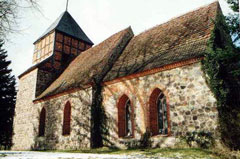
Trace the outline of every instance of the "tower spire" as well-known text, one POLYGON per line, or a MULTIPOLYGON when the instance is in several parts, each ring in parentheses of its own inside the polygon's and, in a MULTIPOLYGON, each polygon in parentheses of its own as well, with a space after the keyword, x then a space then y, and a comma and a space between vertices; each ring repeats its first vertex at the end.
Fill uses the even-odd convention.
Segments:
POLYGON ((66 7, 66 12, 68 10, 68 6, 69 0, 67 0, 66 7))

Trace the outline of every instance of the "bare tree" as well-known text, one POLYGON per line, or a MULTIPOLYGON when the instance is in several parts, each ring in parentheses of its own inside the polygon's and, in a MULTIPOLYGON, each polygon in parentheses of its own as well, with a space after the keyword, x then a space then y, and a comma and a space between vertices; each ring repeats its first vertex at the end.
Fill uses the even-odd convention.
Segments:
POLYGON ((19 30, 15 29, 18 24, 19 15, 19 11, 22 9, 28 9, 33 8, 37 10, 39 10, 37 0, 0 0, 0 38, 2 39, 6 39, 6 37, 9 33, 13 33, 19 30))

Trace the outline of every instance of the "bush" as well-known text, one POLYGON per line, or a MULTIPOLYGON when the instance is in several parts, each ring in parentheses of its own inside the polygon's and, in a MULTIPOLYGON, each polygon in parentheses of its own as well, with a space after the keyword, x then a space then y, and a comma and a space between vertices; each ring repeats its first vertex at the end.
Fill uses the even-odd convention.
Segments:
POLYGON ((211 37, 208 43, 208 47, 205 53, 205 57, 202 62, 202 68, 206 76, 206 80, 217 101, 217 107, 219 115, 218 122, 219 123, 218 127, 221 134, 221 139, 224 144, 233 150, 240 150, 240 58, 239 49, 235 48, 229 35, 229 27, 225 24, 225 20, 223 16, 219 15, 215 22, 215 27, 211 35, 211 37))
POLYGON ((141 137, 140 142, 139 148, 151 148, 152 143, 150 139, 151 138, 151 134, 150 131, 147 130, 141 137))
POLYGON ((213 148, 213 153, 218 156, 221 156, 222 159, 240 159, 240 151, 232 151, 227 148, 222 148, 218 149, 220 148, 215 148, 214 150, 213 148))
POLYGON ((198 132, 194 131, 195 132, 187 132, 185 136, 182 136, 183 140, 185 140, 187 144, 191 147, 195 144, 201 148, 207 149, 213 146, 214 144, 214 140, 213 136, 211 132, 206 132, 202 131, 198 132))

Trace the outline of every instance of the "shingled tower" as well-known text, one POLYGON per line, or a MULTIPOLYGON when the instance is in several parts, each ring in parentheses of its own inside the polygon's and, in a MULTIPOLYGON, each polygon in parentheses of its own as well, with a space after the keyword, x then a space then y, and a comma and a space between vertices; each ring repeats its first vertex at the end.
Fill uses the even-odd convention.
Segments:
MULTIPOLYGON (((23 118, 23 114, 19 112, 28 112, 32 109, 33 105, 32 101, 52 83, 66 68, 72 60, 84 51, 92 47, 93 43, 87 36, 69 13, 68 11, 64 11, 59 17, 34 43, 35 46, 32 63, 34 65, 28 69, 23 73, 19 77, 19 90, 17 95, 18 99, 16 103, 15 131, 19 134, 14 138, 15 142, 24 138, 24 135, 32 135, 24 133, 27 131, 23 130, 31 125, 24 125, 27 123, 20 123, 18 118, 23 118)), ((28 118, 32 115, 25 113, 24 116, 28 118)), ((21 147, 20 145, 16 145, 17 147, 21 147)), ((30 143, 33 141, 29 141, 30 143)))

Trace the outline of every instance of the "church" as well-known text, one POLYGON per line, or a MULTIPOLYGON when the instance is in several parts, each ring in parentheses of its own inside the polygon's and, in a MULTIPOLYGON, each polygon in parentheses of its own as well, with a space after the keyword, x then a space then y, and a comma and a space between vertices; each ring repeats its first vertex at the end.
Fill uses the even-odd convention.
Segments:
POLYGON ((200 131, 211 132, 218 137, 218 114, 216 100, 206 81, 206 76, 202 70, 202 61, 215 25, 214 21, 222 12, 218 1, 207 5, 152 28, 135 36, 130 26, 111 36, 99 44, 95 46, 67 10, 61 14, 57 20, 34 42, 35 47, 32 61, 33 65, 19 76, 19 88, 17 95, 14 123, 13 150, 54 149, 77 149, 90 148, 94 135, 92 131, 96 124, 92 121, 99 118, 93 114, 94 104, 99 103, 104 111, 107 134, 104 138, 103 145, 124 148, 136 145, 147 130, 150 132, 153 147, 170 147, 177 143, 179 137, 187 132, 200 131))

